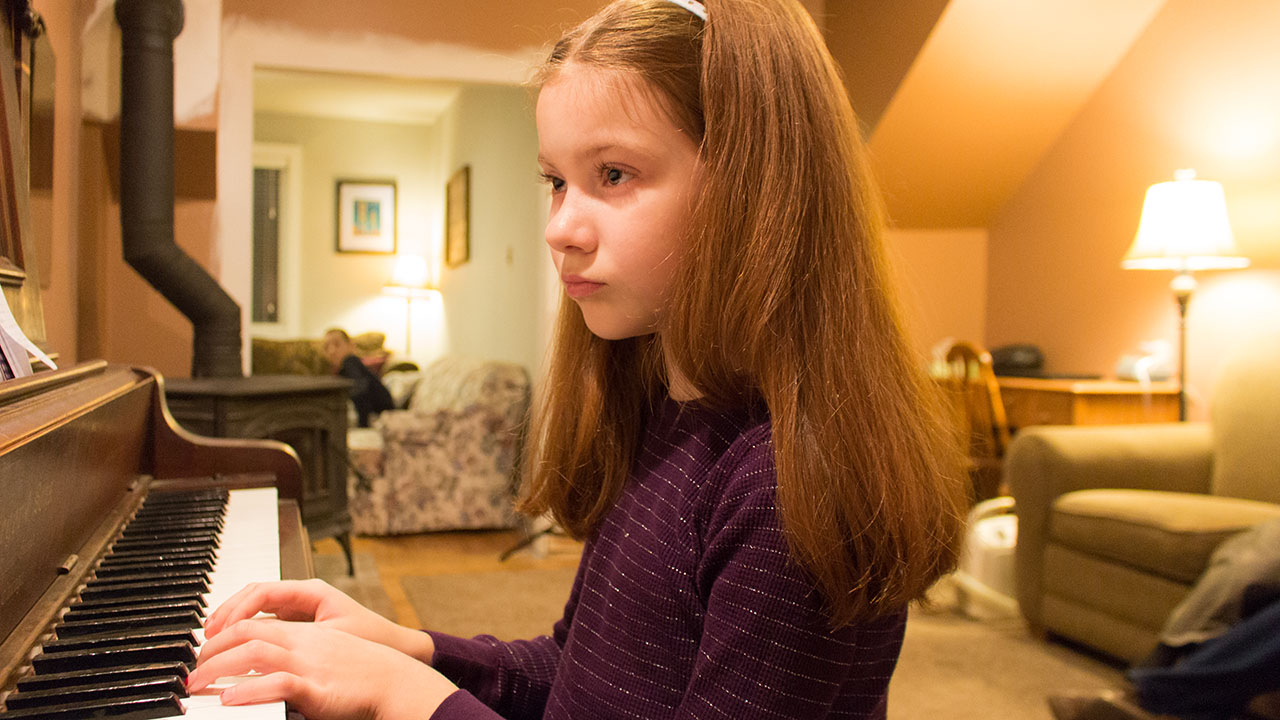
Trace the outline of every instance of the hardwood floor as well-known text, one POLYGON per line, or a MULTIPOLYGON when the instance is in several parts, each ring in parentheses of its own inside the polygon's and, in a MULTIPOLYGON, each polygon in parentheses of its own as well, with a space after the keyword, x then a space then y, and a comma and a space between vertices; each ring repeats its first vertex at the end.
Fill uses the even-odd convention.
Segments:
MULTIPOLYGON (((403 576, 417 576, 545 568, 576 567, 581 556, 582 544, 562 535, 547 535, 503 561, 499 556, 518 542, 523 534, 517 530, 496 531, 457 531, 381 537, 352 537, 353 553, 367 553, 373 557, 381 584, 389 598, 401 624, 411 627, 422 626, 401 585, 403 576)), ((316 555, 341 555, 341 548, 334 539, 325 539, 312 544, 316 555)))

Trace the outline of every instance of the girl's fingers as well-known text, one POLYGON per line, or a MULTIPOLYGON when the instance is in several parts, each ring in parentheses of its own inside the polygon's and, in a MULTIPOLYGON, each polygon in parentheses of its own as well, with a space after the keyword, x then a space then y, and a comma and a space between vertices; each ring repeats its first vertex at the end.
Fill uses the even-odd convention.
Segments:
POLYGON ((228 622, 229 617, 237 614, 239 608, 245 604, 249 597, 259 592, 260 583, 251 583, 232 595, 210 614, 205 620, 205 637, 211 637, 221 630, 228 622))
MULTIPOLYGON (((224 654, 240 646, 254 642, 263 643, 279 648, 285 652, 291 652, 295 647, 296 639, 295 630, 289 629, 290 623, 276 620, 262 619, 246 621, 234 624, 216 638, 209 639, 202 645, 197 663, 197 670, 224 654)), ((263 668, 252 668, 263 672, 263 668)))
POLYGON ((245 679, 219 693, 222 705, 240 705, 281 701, 285 701, 297 708, 304 708, 310 705, 314 693, 310 684, 298 676, 291 673, 275 672, 245 679))
POLYGON ((292 665, 292 654, 286 649, 263 639, 252 639, 208 657, 202 652, 200 660, 195 670, 187 677, 187 687, 190 692, 200 691, 221 677, 245 675, 251 672, 266 674, 291 671, 292 665))
POLYGON ((237 622, 254 617, 260 612, 271 613, 288 620, 306 620, 313 619, 317 608, 323 597, 318 588, 309 582, 286 581, 282 582, 250 584, 232 596, 210 615, 205 624, 205 637, 213 637, 237 622))

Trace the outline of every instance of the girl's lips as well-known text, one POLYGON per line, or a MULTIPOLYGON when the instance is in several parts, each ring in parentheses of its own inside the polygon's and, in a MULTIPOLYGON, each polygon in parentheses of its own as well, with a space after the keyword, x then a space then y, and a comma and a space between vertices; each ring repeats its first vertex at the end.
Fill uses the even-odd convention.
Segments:
POLYGON ((602 283, 592 282, 577 278, 567 277, 563 279, 567 294, 572 298, 577 299, 586 297, 594 293, 605 285, 602 283))

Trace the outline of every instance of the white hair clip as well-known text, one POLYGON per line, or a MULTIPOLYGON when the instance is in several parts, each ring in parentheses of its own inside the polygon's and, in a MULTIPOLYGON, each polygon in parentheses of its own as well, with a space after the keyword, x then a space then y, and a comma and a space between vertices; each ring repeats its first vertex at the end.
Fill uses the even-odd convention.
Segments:
POLYGON ((668 1, 685 9, 697 16, 705 22, 707 19, 707 11, 704 5, 696 0, 668 0, 668 1))

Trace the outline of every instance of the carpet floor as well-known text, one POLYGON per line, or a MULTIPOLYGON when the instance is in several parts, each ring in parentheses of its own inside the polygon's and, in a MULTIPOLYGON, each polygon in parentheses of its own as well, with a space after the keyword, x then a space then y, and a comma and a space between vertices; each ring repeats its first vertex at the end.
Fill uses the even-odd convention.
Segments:
POLYGON ((463 637, 487 633, 503 640, 525 639, 551 633, 554 624, 562 615, 577 570, 565 569, 530 569, 494 572, 404 577, 401 583, 419 618, 431 629, 463 637))
POLYGON ((1059 643, 1043 640, 1032 635, 1021 617, 994 617, 978 620, 960 613, 954 595, 949 595, 945 585, 932 593, 935 603, 930 609, 912 606, 899 663, 890 684, 888 720, 1051 720, 1047 696, 1123 687, 1123 675, 1117 667, 1059 643))
POLYGON ((373 557, 366 553, 357 553, 353 554, 354 575, 349 575, 345 557, 341 555, 314 553, 313 558, 315 576, 324 580, 368 608, 393 621, 397 618, 390 599, 380 583, 378 571, 373 557))

